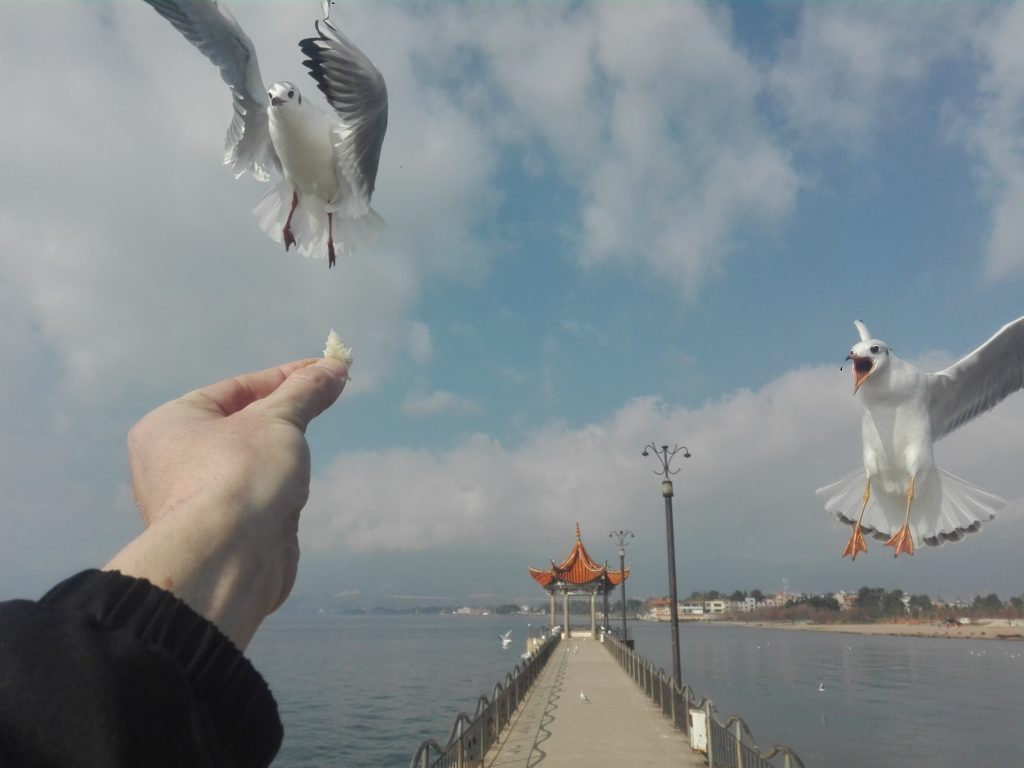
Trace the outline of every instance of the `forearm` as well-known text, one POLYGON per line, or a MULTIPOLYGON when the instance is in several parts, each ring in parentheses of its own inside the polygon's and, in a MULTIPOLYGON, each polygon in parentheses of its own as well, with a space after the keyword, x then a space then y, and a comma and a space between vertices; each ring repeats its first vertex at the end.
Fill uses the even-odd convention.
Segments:
POLYGON ((243 524, 230 524, 223 516, 198 510, 187 513, 183 509, 159 519, 119 552, 103 569, 147 580, 179 597, 195 611, 216 625, 239 649, 244 650, 262 621, 276 606, 281 578, 279 561, 271 554, 280 547, 280 540, 259 541, 268 534, 243 524))

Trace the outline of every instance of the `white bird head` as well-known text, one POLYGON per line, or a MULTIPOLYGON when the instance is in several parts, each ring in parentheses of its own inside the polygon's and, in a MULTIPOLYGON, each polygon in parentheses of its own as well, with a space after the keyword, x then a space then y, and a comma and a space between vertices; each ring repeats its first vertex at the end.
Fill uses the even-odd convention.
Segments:
POLYGON ((272 85, 268 91, 268 97, 271 103, 272 107, 289 109, 301 105, 302 101, 302 96, 298 88, 293 84, 287 81, 280 81, 272 85))
POLYGON ((888 364, 891 352, 888 346, 882 341, 871 337, 870 333, 864 324, 858 320, 854 324, 858 331, 861 340, 852 347, 846 359, 853 363, 854 385, 854 394, 874 374, 888 364))

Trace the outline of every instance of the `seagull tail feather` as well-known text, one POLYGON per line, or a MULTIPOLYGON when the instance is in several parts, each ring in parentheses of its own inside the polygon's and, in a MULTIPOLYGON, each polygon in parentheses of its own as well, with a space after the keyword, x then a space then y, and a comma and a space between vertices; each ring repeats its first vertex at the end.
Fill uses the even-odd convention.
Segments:
MULTIPOLYGON (((327 255, 327 207, 317 198, 300 194, 298 205, 292 218, 291 224, 297 251, 304 256, 325 259, 327 255)), ((334 213, 333 234, 336 251, 340 257, 349 255, 357 246, 369 244, 385 226, 384 220, 371 207, 364 214, 356 218, 349 218, 339 213, 334 213)), ((293 190, 287 180, 281 180, 270 189, 253 209, 253 213, 260 227, 272 241, 284 245, 283 230, 290 208, 293 190)))
POLYGON ((941 495, 938 515, 924 515, 918 523, 914 538, 930 546, 941 546, 946 543, 964 540, 967 534, 979 532, 983 524, 994 519, 999 511, 1007 502, 1000 497, 983 490, 944 470, 937 470, 941 495))
MULTIPOLYGON (((910 522, 914 543, 935 547, 951 542, 962 541, 967 534, 979 531, 983 524, 995 518, 997 511, 1005 505, 1005 500, 979 488, 945 471, 935 468, 933 491, 926 491, 924 486, 912 506, 910 522)), ((866 471, 862 468, 815 492, 825 498, 824 508, 840 522, 851 526, 855 525, 861 508, 866 481, 866 471)), ((888 494, 873 486, 871 496, 861 521, 861 532, 880 540, 888 540, 899 528, 902 522, 905 506, 902 494, 888 494)))

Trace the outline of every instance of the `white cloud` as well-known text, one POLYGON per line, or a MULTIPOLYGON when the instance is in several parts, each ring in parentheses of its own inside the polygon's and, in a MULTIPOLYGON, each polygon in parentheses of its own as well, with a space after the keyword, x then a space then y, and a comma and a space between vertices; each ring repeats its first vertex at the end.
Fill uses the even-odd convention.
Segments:
POLYGON ((1024 7, 1012 4, 998 10, 988 25, 979 28, 976 43, 984 68, 979 85, 980 95, 978 113, 966 119, 965 138, 975 158, 985 194, 993 204, 991 230, 986 255, 985 274, 989 280, 998 280, 1021 270, 1024 265, 1024 230, 1019 213, 1024 205, 1024 148, 1020 145, 1024 127, 1021 112, 1024 107, 1024 55, 1018 42, 1024 31, 1024 7))
POLYGON ((408 415, 417 416, 430 416, 442 413, 473 414, 479 414, 483 412, 479 404, 469 399, 444 390, 437 390, 426 394, 411 393, 403 400, 402 411, 408 415))
POLYGON ((914 5, 906 7, 877 4, 810 4, 802 6, 795 34, 784 45, 768 76, 773 95, 778 99, 791 126, 810 142, 858 147, 875 137, 880 126, 900 121, 901 97, 929 76, 932 65, 944 58, 961 52, 976 22, 977 10, 967 7, 914 5))
MULTIPOLYGON (((890 577, 905 580, 906 585, 951 583, 946 562, 968 562, 955 577, 985 583, 986 553, 1013 541, 1024 545, 1024 525, 1011 514, 963 543, 923 552, 914 558, 914 575, 894 570, 879 544, 844 577, 823 575, 831 568, 849 567, 839 556, 849 531, 826 515, 814 490, 856 468, 860 462, 860 406, 851 395, 850 379, 829 366, 793 370, 756 391, 740 390, 696 409, 671 408, 654 398, 635 399, 602 421, 576 429, 555 425, 535 432, 520 445, 510 446, 486 435, 474 435, 443 452, 402 449, 342 454, 316 481, 302 523, 303 544, 310 555, 496 547, 512 551, 536 551, 541 565, 553 542, 564 541, 576 520, 582 522, 588 540, 603 539, 606 531, 626 525, 639 533, 631 556, 638 562, 661 562, 664 530, 654 460, 640 458, 641 447, 652 440, 684 441, 694 455, 688 460, 676 459, 675 502, 678 535, 685 550, 685 567, 708 569, 702 583, 709 587, 729 580, 724 563, 748 562, 764 573, 817 568, 822 583, 890 577)), ((1015 427, 1024 416, 1024 396, 1017 396, 938 445, 939 465, 985 488, 1013 499, 1024 497, 1024 480, 1013 466, 1022 441, 1015 427)))
POLYGON ((699 3, 647 3, 640 13, 636 5, 613 3, 571 5, 549 3, 538 5, 477 6, 450 11, 448 32, 456 49, 473 51, 485 90, 468 89, 465 103, 478 110, 490 136, 525 153, 526 166, 537 169, 537 154, 552 156, 551 170, 577 195, 578 218, 565 224, 566 238, 582 266, 619 265, 668 279, 691 299, 731 251, 736 229, 748 225, 769 226, 792 211, 799 183, 790 160, 758 115, 759 76, 732 40, 727 16, 699 3))

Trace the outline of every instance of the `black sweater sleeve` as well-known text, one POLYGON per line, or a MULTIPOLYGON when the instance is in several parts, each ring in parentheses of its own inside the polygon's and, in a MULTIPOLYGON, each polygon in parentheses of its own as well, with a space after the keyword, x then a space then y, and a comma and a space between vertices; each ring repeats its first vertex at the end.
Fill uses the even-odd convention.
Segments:
POLYGON ((264 680, 238 649, 216 627, 171 594, 143 580, 90 569, 59 584, 37 602, 22 600, 0 603, 0 766, 93 766, 107 768, 136 767, 268 766, 279 748, 283 733, 275 702, 264 680))

